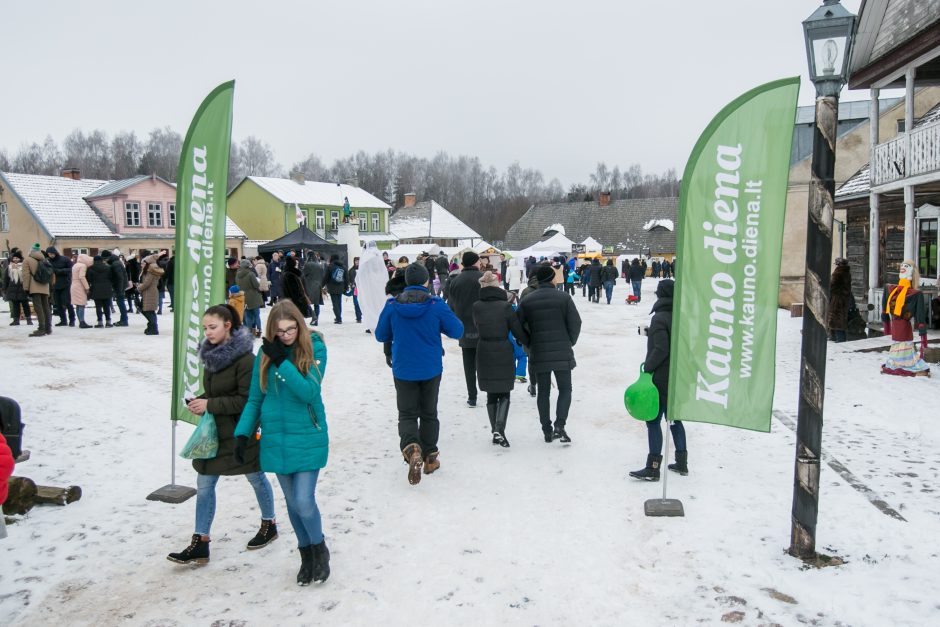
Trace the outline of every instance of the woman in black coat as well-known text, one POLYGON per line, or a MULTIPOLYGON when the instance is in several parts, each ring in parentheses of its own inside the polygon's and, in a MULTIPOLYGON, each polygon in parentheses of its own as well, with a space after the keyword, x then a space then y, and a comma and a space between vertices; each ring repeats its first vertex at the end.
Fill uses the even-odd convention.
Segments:
MULTIPOLYGON (((629 472, 630 476, 649 481, 659 481, 663 442, 661 421, 667 409, 670 356, 670 343, 674 286, 674 281, 665 278, 658 283, 656 291, 657 300, 652 309, 653 316, 648 331, 647 352, 644 364, 644 371, 652 374, 653 382, 659 392, 659 413, 655 420, 647 422, 649 451, 646 467, 640 470, 629 472)), ((670 424, 676 450, 676 462, 667 468, 682 475, 688 475, 687 460, 686 435, 682 421, 675 421, 670 424)))
POLYGON ((93 263, 86 273, 86 279, 89 284, 90 297, 94 300, 97 322, 94 328, 113 327, 110 319, 111 307, 111 300, 113 292, 111 278, 111 269, 103 260, 100 255, 94 255, 93 263), (102 324, 102 317, 106 320, 106 324, 102 324))
POLYGON ((600 291, 603 283, 601 273, 602 267, 598 259, 594 258, 591 263, 588 287, 589 287, 589 300, 590 300, 598 304, 600 296, 600 291))
POLYGON ((509 336, 510 330, 516 339, 524 344, 528 342, 528 338, 508 301, 507 292, 499 287, 499 280, 493 272, 487 270, 480 279, 480 299, 472 305, 473 321, 479 332, 476 354, 476 368, 480 391, 487 392, 487 408, 492 434, 492 443, 509 448, 509 443, 505 436, 505 430, 510 403, 510 394, 515 382, 515 355, 509 336))
POLYGON ((244 462, 237 461, 235 452, 237 440, 234 431, 248 398, 255 358, 253 351, 254 336, 242 325, 234 308, 226 304, 209 307, 202 320, 206 338, 199 345, 198 353, 204 367, 203 376, 204 393, 195 399, 186 399, 188 410, 199 417, 207 411, 213 415, 218 433, 218 451, 212 459, 193 459, 193 466, 197 473, 197 491, 195 529, 190 545, 181 552, 168 554, 167 559, 179 563, 205 563, 209 561, 210 530, 214 516, 216 500, 215 488, 220 476, 233 476, 244 475, 254 489, 261 513, 261 528, 247 546, 248 550, 262 548, 277 538, 272 487, 260 468, 258 439, 251 438, 244 452, 244 462))
POLYGON ((313 313, 310 308, 310 302, 305 291, 302 275, 300 271, 297 267, 297 262, 295 256, 291 255, 286 257, 284 270, 281 280, 282 296, 292 301, 304 317, 311 317, 313 313))

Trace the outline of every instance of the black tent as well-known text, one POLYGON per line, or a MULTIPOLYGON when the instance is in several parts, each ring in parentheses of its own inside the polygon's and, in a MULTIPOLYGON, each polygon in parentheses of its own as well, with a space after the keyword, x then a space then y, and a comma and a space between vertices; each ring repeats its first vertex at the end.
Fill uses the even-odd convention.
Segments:
POLYGON ((258 246, 258 253, 269 260, 272 253, 280 250, 285 252, 289 250, 318 252, 322 258, 328 260, 331 254, 338 254, 347 266, 347 249, 346 245, 333 244, 322 238, 302 224, 299 228, 285 235, 280 238, 258 246))

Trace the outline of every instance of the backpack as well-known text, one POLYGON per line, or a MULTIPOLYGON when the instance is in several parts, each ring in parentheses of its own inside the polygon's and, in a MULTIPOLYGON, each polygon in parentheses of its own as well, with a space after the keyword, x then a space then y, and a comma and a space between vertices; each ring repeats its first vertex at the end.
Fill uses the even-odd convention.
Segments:
POLYGON ((0 397, 0 430, 10 449, 14 459, 18 458, 22 453, 22 439, 23 425, 21 420, 20 407, 14 400, 6 397, 0 397))
POLYGON ((37 262, 37 267, 33 274, 32 279, 38 283, 43 284, 48 284, 50 281, 53 274, 53 269, 51 264, 48 260, 44 259, 37 262))
POLYGON ((342 267, 337 265, 334 268, 331 274, 331 279, 334 283, 338 283, 340 284, 344 283, 345 277, 345 271, 342 267))

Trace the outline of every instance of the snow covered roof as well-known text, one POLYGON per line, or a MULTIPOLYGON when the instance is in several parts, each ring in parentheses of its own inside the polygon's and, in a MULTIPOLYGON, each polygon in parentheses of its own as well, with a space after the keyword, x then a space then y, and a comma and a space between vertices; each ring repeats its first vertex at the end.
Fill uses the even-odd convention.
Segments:
POLYGON ((853 197, 868 196, 870 189, 870 166, 867 164, 851 177, 836 190, 834 197, 836 201, 844 200, 853 197))
POLYGON ((120 193, 124 190, 142 181, 153 178, 161 181, 175 188, 176 185, 167 181, 161 177, 153 175, 140 175, 133 177, 119 180, 111 181, 107 183, 84 198, 91 199, 113 196, 120 193))
POLYGON ((379 232, 360 232, 359 237, 360 241, 368 243, 369 241, 379 242, 398 241, 398 237, 391 233, 379 232))
POLYGON ((563 234, 559 232, 545 240, 536 242, 536 243, 516 253, 517 255, 526 256, 530 255, 535 256, 563 253, 571 254, 571 245, 575 243, 563 234))
POLYGON ((420 202, 410 207, 399 208, 390 218, 390 231, 400 239, 472 239, 481 238, 480 234, 464 223, 434 200, 420 202))
POLYGON ((250 176, 243 180, 250 180, 271 194, 283 203, 294 203, 304 205, 317 205, 343 207, 344 197, 348 197, 351 208, 370 208, 391 209, 389 205, 366 191, 350 185, 326 182, 306 181, 302 184, 290 179, 267 177, 250 176))
POLYGON ((565 227, 560 223, 554 223, 548 227, 543 231, 543 235, 551 231, 555 231, 565 236, 566 232, 565 227))
POLYGON ((226 221, 225 238, 246 238, 247 240, 247 235, 237 225, 230 217, 226 216, 226 221))
POLYGON ((674 231, 675 229, 673 220, 669 219, 653 219, 646 222, 643 226, 643 230, 649 231, 657 227, 662 227, 669 231, 674 231))
POLYGON ((89 205, 84 198, 107 183, 108 181, 89 179, 76 180, 60 176, 33 175, 14 173, 0 173, 7 182, 7 187, 19 198, 21 202, 36 218, 51 237, 118 237, 89 205))

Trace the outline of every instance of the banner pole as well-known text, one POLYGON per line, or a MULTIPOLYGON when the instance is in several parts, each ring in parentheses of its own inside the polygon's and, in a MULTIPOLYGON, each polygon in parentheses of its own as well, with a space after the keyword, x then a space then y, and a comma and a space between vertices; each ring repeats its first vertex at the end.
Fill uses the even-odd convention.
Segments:
POLYGON ((664 452, 663 463, 661 467, 661 471, 663 482, 663 492, 662 501, 664 504, 667 500, 668 465, 669 457, 671 423, 668 419, 665 421, 666 425, 665 452, 664 452))
POLYGON ((171 421, 172 425, 171 430, 171 485, 176 485, 175 476, 176 441, 177 420, 173 419, 171 421))

